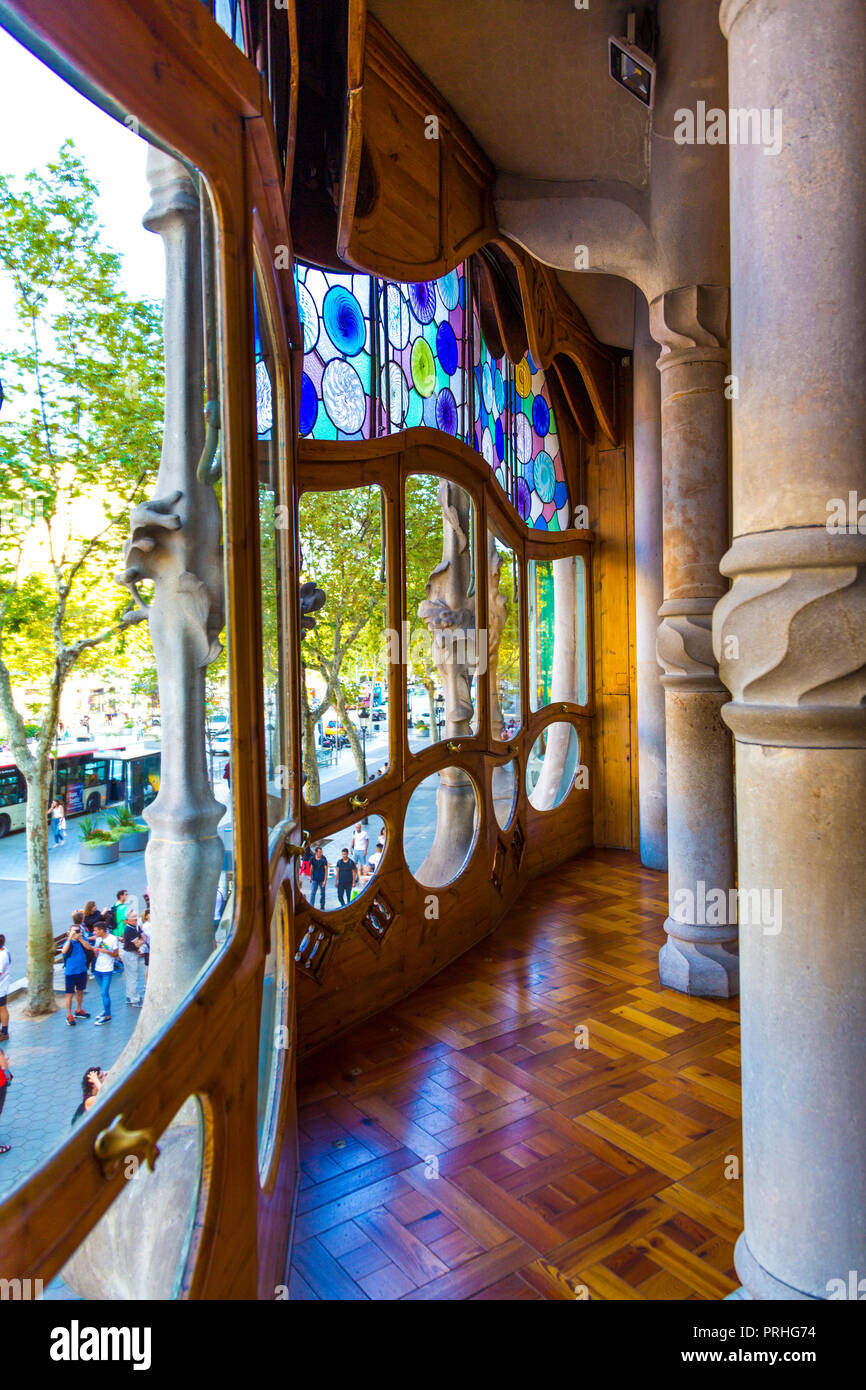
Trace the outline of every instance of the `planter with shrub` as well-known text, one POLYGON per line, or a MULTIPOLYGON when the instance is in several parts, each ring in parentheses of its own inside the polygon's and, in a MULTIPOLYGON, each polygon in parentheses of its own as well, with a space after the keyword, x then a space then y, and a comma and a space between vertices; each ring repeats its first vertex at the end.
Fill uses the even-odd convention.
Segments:
POLYGON ((80 841, 78 852, 78 862, 87 865, 113 863, 119 859, 118 832, 110 827, 99 827, 92 815, 81 819, 79 823, 80 841))
POLYGON ((146 823, 137 818, 128 807, 122 807, 109 814, 107 818, 109 825, 118 838, 119 852, 124 853, 140 852, 145 849, 148 841, 149 833, 149 828, 146 823))

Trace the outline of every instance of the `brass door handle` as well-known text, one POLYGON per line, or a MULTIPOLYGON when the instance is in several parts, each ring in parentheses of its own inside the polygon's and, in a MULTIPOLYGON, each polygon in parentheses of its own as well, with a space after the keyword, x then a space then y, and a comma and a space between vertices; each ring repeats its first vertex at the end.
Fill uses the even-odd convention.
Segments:
POLYGON ((363 797, 356 793, 349 800, 351 807, 356 810, 360 810, 368 805, 368 799, 363 797))
POLYGON ((130 1156, 143 1157, 152 1172, 160 1151, 155 1141, 153 1130, 128 1130, 125 1125, 123 1115, 118 1115, 110 1126, 99 1133, 94 1143, 94 1154, 102 1170, 103 1177, 107 1179, 116 1175, 123 1159, 130 1156))
POLYGON ((285 842, 284 849, 286 856, 290 858, 303 855, 308 850, 310 842, 310 835, 308 830, 304 830, 301 844, 297 845, 288 841, 285 842))

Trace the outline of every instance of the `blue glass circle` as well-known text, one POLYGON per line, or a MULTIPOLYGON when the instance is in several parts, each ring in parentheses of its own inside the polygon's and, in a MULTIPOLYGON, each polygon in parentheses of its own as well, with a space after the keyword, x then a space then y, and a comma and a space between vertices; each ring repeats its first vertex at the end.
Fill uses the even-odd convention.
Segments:
POLYGON ((408 285, 408 294, 410 305, 420 323, 425 324, 431 323, 435 315, 436 305, 436 293, 434 284, 430 282, 420 282, 408 285))
POLYGON ((519 515, 525 521, 529 516, 531 504, 531 496, 530 491, 525 481, 522 478, 517 480, 515 501, 519 515))
POLYGON ((565 482, 561 481, 557 482, 554 494, 554 504, 558 510, 568 502, 568 490, 565 482))
POLYGON ((534 490, 536 486, 533 463, 530 459, 523 467, 522 471, 524 479, 530 492, 534 490))
POLYGON ((500 462, 504 462, 504 437, 501 419, 497 419, 495 423, 494 440, 496 452, 498 458, 500 462))
POLYGON ((550 455, 545 451, 540 451, 536 456, 533 463, 534 486, 542 503, 547 504, 554 500, 556 484, 555 468, 550 455))
POLYGON ((456 339, 450 324, 447 320, 439 324, 436 336, 436 349, 439 362, 443 370, 448 376, 452 376, 457 369, 458 361, 458 351, 456 339))
POLYGON ((450 311, 456 308, 460 299, 460 281, 456 269, 442 277, 435 283, 442 303, 446 310, 450 311))
POLYGON ((303 372, 301 386, 299 420, 299 433, 303 436, 308 435, 315 426, 318 410, 318 398, 314 384, 307 374, 303 372))
POLYGON ((495 371, 493 380, 494 394, 496 406, 499 413, 503 412, 505 405, 505 387, 501 371, 497 366, 495 371))
POLYGON ((326 330, 332 342, 337 349, 348 357, 354 356, 363 348, 366 338, 366 327, 362 310, 356 298, 348 290, 341 286, 336 286, 329 290, 325 298, 323 308, 323 317, 326 330))
POLYGON ((436 402, 436 422, 439 429, 451 435, 456 435, 458 420, 456 401, 450 388, 445 387, 439 392, 436 402))
POLYGON ((537 434, 542 438, 548 433, 550 425, 550 411, 544 396, 538 395, 534 399, 532 409, 533 425, 537 434))

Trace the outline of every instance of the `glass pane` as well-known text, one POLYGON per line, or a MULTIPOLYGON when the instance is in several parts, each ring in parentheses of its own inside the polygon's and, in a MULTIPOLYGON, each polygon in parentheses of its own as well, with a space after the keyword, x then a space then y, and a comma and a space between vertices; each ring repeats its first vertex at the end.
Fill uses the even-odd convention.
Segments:
POLYGON ((388 766, 388 645, 385 640, 387 585, 386 581, 381 488, 371 486, 328 492, 305 493, 300 502, 301 581, 316 583, 325 593, 324 606, 315 613, 315 625, 303 631, 301 645, 302 744, 305 800, 314 805, 348 793, 385 772, 388 766))
POLYGON ((502 830, 506 830, 510 824, 515 811, 517 792, 517 763, 515 759, 506 763, 495 766, 492 773, 492 791, 494 810, 497 822, 502 830))
POLYGON ((441 738, 456 739, 474 733, 476 704, 475 694, 478 660, 475 595, 474 510, 468 493, 451 481, 430 475, 413 475, 406 480, 405 505, 406 553, 406 611, 408 627, 408 734, 410 750, 417 753, 441 738))
POLYGON ((424 886, 435 887, 445 886, 459 876, 466 864, 474 847, 478 823, 478 800, 476 787, 471 777, 459 767, 448 767, 424 779, 415 789, 407 806, 403 831, 403 846, 406 862, 414 877, 424 886))
POLYGON ((13 1145, 0 1168, 0 1198, 66 1143, 85 1069, 105 1072, 109 1087, 175 1015, 213 954, 218 924, 228 933, 232 828, 231 717, 225 652, 224 492, 218 351, 217 238, 208 189, 194 170, 93 105, 0 30, 0 124, 19 130, 0 175, 0 353, 3 394, 0 440, 0 576, 15 619, 14 633, 0 614, 0 641, 14 677, 8 767, 28 744, 40 767, 28 795, 55 801, 27 832, 18 803, 9 811, 10 851, 23 862, 27 833, 44 852, 30 857, 29 910, 4 926, 16 981, 26 976, 28 990, 10 999, 10 1067, 23 1077, 47 1059, 43 1085, 14 1087, 4 1110, 2 1140, 13 1145), (49 635, 56 619, 72 659, 58 672, 49 635), (30 109, 55 113, 48 126, 21 117, 30 109), (55 541, 56 571, 47 563, 49 534, 55 541), (18 541, 26 546, 27 562, 15 568, 18 541), (109 634, 81 654, 77 643, 109 634), (60 586, 69 591, 64 612, 57 608, 60 586), (154 726, 158 668, 160 715, 154 726), (14 499, 10 530, 5 499, 14 499))
POLYGON ((585 562, 582 556, 572 556, 551 561, 529 560, 527 582, 529 605, 529 681, 531 710, 537 710, 550 703, 569 702, 585 705, 588 698, 588 665, 586 615, 586 579, 585 562))
POLYGON ((182 1297, 195 1216, 200 1209, 205 1147, 205 1122, 200 1101, 194 1096, 186 1101, 157 1140, 159 1155, 152 1171, 144 1159, 132 1154, 117 1161, 127 1180, 111 1205, 45 1291, 47 1297, 62 1300, 82 1299, 103 1301, 172 1300, 182 1297))
POLYGON ((274 1128, 280 1083, 290 1048, 289 983, 293 976, 286 966, 286 947, 288 936, 287 907, 281 894, 271 922, 271 946, 265 965, 259 1040, 257 1110, 257 1128, 260 1177, 266 1179, 275 1137, 274 1128))
POLYGON ((467 359, 464 269, 462 265, 439 280, 409 284, 378 281, 381 367, 380 392, 384 434, 423 425, 462 439, 468 434, 465 404, 467 359))
POLYGON ((266 760, 268 824, 273 827, 286 816, 288 807, 288 762, 284 741, 284 680, 285 662, 284 639, 286 624, 282 612, 283 576, 283 543, 285 535, 286 506, 280 502, 279 467, 279 417, 276 409, 278 381, 272 340, 258 287, 254 283, 254 301, 257 455, 262 607, 264 726, 266 735, 266 760))
POLYGON ((579 756, 578 738, 574 726, 563 721, 558 721, 546 727, 535 741, 527 762, 526 777, 527 793, 531 804, 535 809, 544 811, 553 809, 561 804, 570 791, 578 772, 579 756))
POLYGON ((297 295, 304 338, 304 363, 299 410, 299 431, 302 436, 326 440, 358 440, 371 437, 372 411, 371 407, 373 334, 371 328, 371 312, 375 281, 366 275, 333 272, 298 264, 296 268, 297 295))
POLYGON ((489 612, 488 661, 490 672, 492 738, 508 742, 521 726, 519 578, 517 556, 489 530, 488 535, 488 606, 489 612))
POLYGON ((380 865, 385 849, 385 824, 379 816, 371 815, 312 843, 308 854, 298 862, 298 882, 302 895, 313 906, 327 911, 337 910, 353 901, 369 888, 380 865))

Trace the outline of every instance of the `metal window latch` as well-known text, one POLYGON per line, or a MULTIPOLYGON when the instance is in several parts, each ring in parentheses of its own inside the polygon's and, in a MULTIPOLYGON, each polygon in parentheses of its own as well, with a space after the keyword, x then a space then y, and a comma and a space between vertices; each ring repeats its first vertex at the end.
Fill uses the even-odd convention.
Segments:
POLYGON ((291 842, 286 838, 284 849, 286 856, 290 858, 302 855, 308 850, 310 842, 310 837, 309 830, 305 830, 303 833, 301 844, 297 845, 291 842))
POLYGON ((451 740, 446 743, 447 751, 456 752, 460 751, 462 744, 457 741, 451 740))
POLYGON ((562 713, 568 713, 569 707, 567 704, 563 703, 560 707, 562 713))
POLYGON ((355 794, 349 798, 349 803, 352 808, 359 811, 368 805, 368 799, 357 794, 355 794))
POLYGON ((119 1115, 112 1122, 110 1126, 99 1133, 94 1143, 94 1154, 101 1167, 103 1178, 108 1179, 116 1175, 124 1159, 133 1156, 139 1159, 143 1158, 152 1172, 160 1151, 156 1143, 153 1130, 127 1130, 123 1115, 119 1115))

